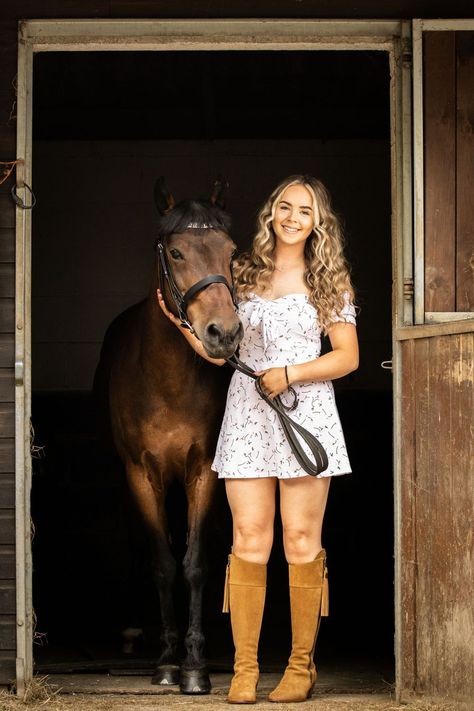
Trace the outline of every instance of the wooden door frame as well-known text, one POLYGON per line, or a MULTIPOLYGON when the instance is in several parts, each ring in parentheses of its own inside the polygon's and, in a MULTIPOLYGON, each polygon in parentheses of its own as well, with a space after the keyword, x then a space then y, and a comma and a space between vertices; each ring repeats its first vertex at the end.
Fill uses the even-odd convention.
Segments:
MULTIPOLYGON (((454 31, 474 31, 474 19, 445 19, 435 20, 415 19, 412 23, 413 51, 413 176, 414 198, 414 318, 415 324, 452 322, 474 318, 474 312, 427 312, 425 308, 425 289, 424 218, 424 179, 423 82, 423 32, 454 31)), ((464 331, 453 331, 453 333, 464 331)))
MULTIPOLYGON (((335 50, 375 50, 388 52, 391 72, 390 102, 391 106, 391 131, 392 267, 394 288, 392 294, 393 334, 397 328, 413 324, 411 140, 411 29, 410 21, 362 20, 269 20, 265 19, 223 20, 91 20, 28 20, 19 22, 17 129, 17 158, 22 161, 17 170, 18 195, 27 202, 30 196, 24 185, 31 186, 32 166, 32 113, 33 57, 36 52, 72 51, 176 51, 335 50)), ((16 226, 16 341, 15 352, 16 374, 16 557, 17 579, 17 690, 21 696, 33 674, 33 653, 32 564, 30 526, 31 459, 30 452, 31 380, 31 211, 17 209, 16 226)), ((400 565, 398 545, 400 527, 399 498, 400 462, 399 450, 400 410, 399 399, 401 376, 397 347, 397 341, 393 340, 394 408, 394 512, 395 520, 395 647, 397 696, 402 687, 399 675, 400 636, 402 617, 400 605, 399 575, 400 565)))

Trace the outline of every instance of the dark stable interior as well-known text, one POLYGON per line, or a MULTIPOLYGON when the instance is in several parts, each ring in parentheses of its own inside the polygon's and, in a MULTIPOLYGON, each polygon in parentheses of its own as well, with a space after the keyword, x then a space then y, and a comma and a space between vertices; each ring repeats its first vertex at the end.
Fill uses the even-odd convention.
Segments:
MULTIPOLYGON (((390 123, 388 56, 383 52, 294 52, 49 53, 36 55, 34 69, 34 173, 37 196, 68 212, 72 221, 80 219, 84 208, 71 189, 66 205, 54 203, 61 176, 55 181, 44 180, 43 155, 52 156, 58 142, 70 142, 186 141, 201 145, 258 145, 259 140, 268 145, 265 190, 253 191, 251 175, 242 176, 238 191, 232 191, 239 176, 230 181, 228 206, 237 229, 233 236, 242 248, 248 244, 258 207, 277 182, 289 172, 303 172, 299 160, 287 156, 291 142, 318 142, 318 146, 375 145, 380 157, 377 170, 379 230, 365 230, 367 219, 352 220, 345 207, 346 194, 331 185, 331 175, 322 176, 332 193, 336 209, 344 215, 350 259, 360 307, 361 371, 335 385, 353 473, 332 480, 322 542, 328 551, 331 616, 321 624, 316 657, 318 666, 375 672, 388 681, 393 671, 394 623, 393 550, 392 397, 390 372, 380 371, 380 361, 391 357, 390 123), (251 205, 238 202, 246 192, 251 194, 251 205), (274 167, 285 164, 283 175, 274 167)), ((160 614, 147 563, 147 542, 127 497, 121 465, 116 455, 101 439, 95 426, 99 417, 90 387, 66 387, 42 376, 49 363, 62 358, 62 351, 45 351, 41 322, 62 318, 43 298, 42 285, 54 281, 67 266, 62 257, 43 249, 40 238, 51 231, 46 210, 33 216, 33 420, 36 446, 44 449, 35 456, 32 499, 35 613, 37 617, 35 659, 38 671, 151 670, 159 649, 160 614), (132 649, 125 653, 123 631, 130 627, 144 630, 132 649)), ((219 488, 209 539, 209 576, 205 599, 204 621, 210 670, 230 670, 233 659, 229 620, 221 614, 224 568, 231 541, 231 523, 223 486, 219 488)), ((281 542, 281 527, 277 516, 275 542, 269 568, 267 599, 261 642, 261 668, 277 671, 288 656, 290 636, 286 567, 281 542)), ((173 488, 168 500, 171 539, 177 558, 182 557, 187 542, 184 493, 173 488)), ((116 279, 109 264, 96 263, 94 244, 101 235, 90 235, 82 247, 105 283, 116 279)), ((175 594, 182 627, 186 628, 186 592, 182 583, 175 594)), ((363 154, 359 166, 340 164, 332 173, 351 170, 354 182, 363 179, 363 154)), ((102 193, 105 188, 91 174, 88 191, 102 193)), ((176 166, 177 177, 189 170, 185 154, 176 166)), ((90 314, 85 311, 77 320, 77 340, 90 314)), ((373 195, 369 193, 361 210, 373 211, 373 195)), ((219 170, 226 175, 225 151, 220 154, 219 170)), ((145 297, 150 273, 146 271, 141 289, 145 297)), ((104 197, 102 210, 112 210, 104 197)), ((172 187, 180 189, 178 177, 172 187)))

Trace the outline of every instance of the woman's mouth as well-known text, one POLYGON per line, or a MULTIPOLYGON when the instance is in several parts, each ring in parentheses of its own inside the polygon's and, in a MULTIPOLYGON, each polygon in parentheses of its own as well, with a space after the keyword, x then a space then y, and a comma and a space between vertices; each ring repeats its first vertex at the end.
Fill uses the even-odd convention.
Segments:
POLYGON ((282 225, 283 230, 289 234, 295 234, 299 231, 298 228, 286 226, 287 225, 282 225))

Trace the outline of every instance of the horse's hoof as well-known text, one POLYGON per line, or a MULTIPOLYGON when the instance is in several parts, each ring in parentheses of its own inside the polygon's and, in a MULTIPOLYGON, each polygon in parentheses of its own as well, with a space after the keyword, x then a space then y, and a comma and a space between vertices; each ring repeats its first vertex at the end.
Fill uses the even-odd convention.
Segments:
POLYGON ((151 684, 156 685, 161 685, 165 686, 170 685, 177 685, 180 681, 180 667, 176 665, 161 665, 157 667, 151 681, 151 684))
POLYGON ((179 684, 181 693, 186 694, 208 694, 211 690, 211 684, 209 675, 206 669, 189 670, 181 669, 179 684))

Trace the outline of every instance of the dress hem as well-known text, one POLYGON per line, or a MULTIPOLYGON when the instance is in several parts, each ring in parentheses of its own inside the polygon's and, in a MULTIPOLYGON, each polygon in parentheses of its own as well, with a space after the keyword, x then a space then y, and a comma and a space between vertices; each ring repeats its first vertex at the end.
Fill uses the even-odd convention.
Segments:
MULTIPOLYGON (((245 474, 240 475, 236 474, 220 473, 213 470, 218 475, 218 479, 261 479, 274 478, 287 480, 311 476, 313 476, 305 472, 301 474, 295 474, 287 476, 274 474, 251 475, 245 474)), ((325 472, 313 477, 314 478, 329 478, 335 476, 340 476, 352 474, 352 470, 347 470, 349 471, 335 472, 326 474, 325 472)))

